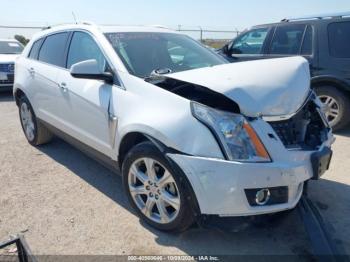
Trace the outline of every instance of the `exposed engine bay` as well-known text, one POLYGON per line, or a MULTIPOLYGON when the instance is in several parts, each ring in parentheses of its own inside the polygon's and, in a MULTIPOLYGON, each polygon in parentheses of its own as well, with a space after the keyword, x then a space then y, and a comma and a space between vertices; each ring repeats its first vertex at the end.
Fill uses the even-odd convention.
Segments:
POLYGON ((194 101, 198 102, 213 108, 234 113, 240 113, 239 105, 224 95, 216 92, 210 89, 203 86, 171 78, 163 76, 154 76, 144 79, 148 82, 161 88, 185 98, 194 101))

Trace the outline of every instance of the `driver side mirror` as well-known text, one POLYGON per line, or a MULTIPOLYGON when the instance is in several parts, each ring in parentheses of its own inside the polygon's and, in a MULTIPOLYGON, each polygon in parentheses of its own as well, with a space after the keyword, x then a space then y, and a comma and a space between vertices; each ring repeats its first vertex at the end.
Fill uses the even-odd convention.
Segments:
POLYGON ((230 50, 229 49, 228 44, 225 44, 222 48, 222 52, 227 55, 229 55, 230 54, 230 50))
POLYGON ((108 72, 102 72, 99 67, 98 62, 94 59, 90 59, 92 60, 88 60, 77 63, 72 65, 70 70, 70 74, 74 77, 76 78, 87 79, 102 80, 108 83, 113 83, 113 74, 108 72))

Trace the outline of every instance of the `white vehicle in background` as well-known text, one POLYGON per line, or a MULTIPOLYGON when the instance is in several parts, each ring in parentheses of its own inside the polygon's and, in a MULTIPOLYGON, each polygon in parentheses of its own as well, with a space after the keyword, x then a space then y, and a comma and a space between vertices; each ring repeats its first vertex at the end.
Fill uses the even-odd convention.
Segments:
POLYGON ((14 78, 14 68, 15 60, 18 56, 23 50, 23 47, 17 40, 13 39, 0 39, 0 92, 3 91, 7 91, 12 90, 13 86, 14 78))
POLYGON ((298 57, 228 64, 218 55, 187 36, 166 29, 153 27, 101 27, 85 24, 78 24, 55 27, 41 32, 34 36, 16 63, 14 94, 19 111, 22 126, 28 142, 35 146, 49 142, 54 133, 115 169, 120 168, 126 193, 131 203, 142 219, 160 230, 185 230, 201 215, 234 216, 245 216, 272 213, 294 208, 302 195, 305 182, 311 179, 317 179, 329 168, 333 136, 321 108, 320 102, 309 88, 310 80, 308 63, 304 58, 298 57))

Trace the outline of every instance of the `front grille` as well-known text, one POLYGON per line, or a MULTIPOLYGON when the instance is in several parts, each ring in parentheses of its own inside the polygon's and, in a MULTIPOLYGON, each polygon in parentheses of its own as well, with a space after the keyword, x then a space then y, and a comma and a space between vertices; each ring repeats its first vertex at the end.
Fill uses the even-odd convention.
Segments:
POLYGON ((14 82, 14 75, 12 74, 7 74, 7 80, 0 80, 0 84, 13 84, 14 82))
POLYGON ((14 72, 14 64, 12 63, 3 63, 5 64, 0 64, 0 72, 10 73, 13 74, 14 72))
POLYGON ((324 123, 318 110, 316 105, 313 100, 309 100, 299 112, 295 115, 289 119, 280 121, 268 122, 272 127, 287 149, 315 150, 326 140, 329 129, 324 123))

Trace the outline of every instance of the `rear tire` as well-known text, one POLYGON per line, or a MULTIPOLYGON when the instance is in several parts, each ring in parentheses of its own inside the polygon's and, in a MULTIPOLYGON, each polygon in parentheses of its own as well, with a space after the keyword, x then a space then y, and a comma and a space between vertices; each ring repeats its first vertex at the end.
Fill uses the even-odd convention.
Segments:
POLYGON ((36 146, 44 144, 50 142, 53 136, 51 132, 37 119, 33 109, 28 99, 23 95, 19 100, 19 113, 21 125, 24 133, 27 140, 31 145, 36 146))
POLYGON ((175 167, 151 142, 143 142, 133 147, 126 156, 122 166, 123 185, 126 193, 131 204, 143 221, 160 230, 165 231, 181 232, 190 227, 194 222, 195 218, 194 211, 191 206, 190 190, 187 180, 182 177, 183 173, 175 167))
POLYGON ((326 115, 331 126, 334 131, 340 130, 350 123, 350 118, 349 116, 350 112, 350 102, 348 97, 342 92, 335 87, 331 86, 321 86, 315 88, 316 93, 320 99, 322 103, 326 104, 326 115))

